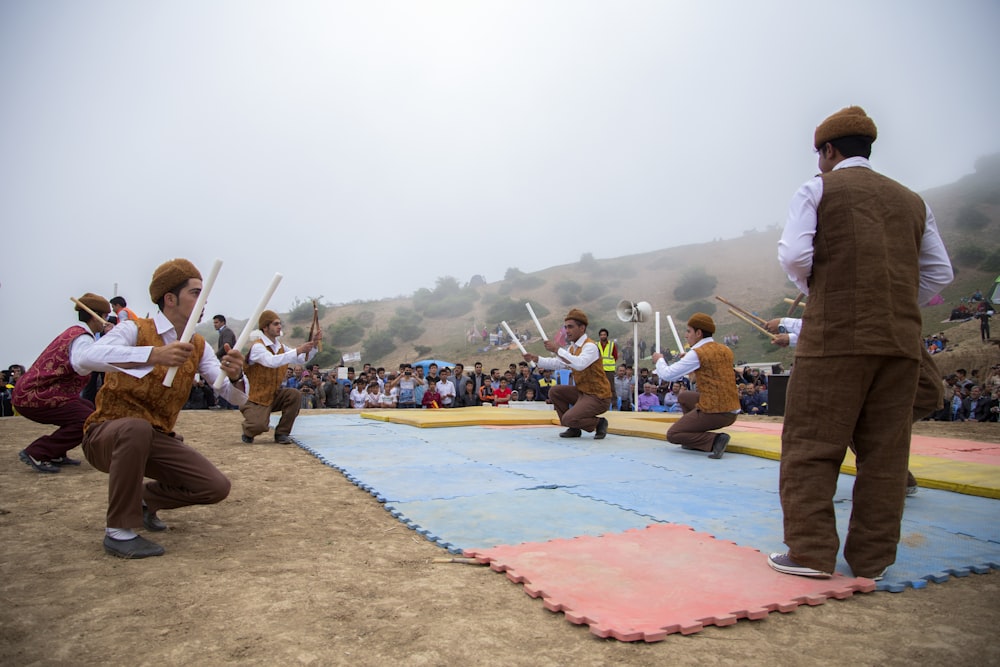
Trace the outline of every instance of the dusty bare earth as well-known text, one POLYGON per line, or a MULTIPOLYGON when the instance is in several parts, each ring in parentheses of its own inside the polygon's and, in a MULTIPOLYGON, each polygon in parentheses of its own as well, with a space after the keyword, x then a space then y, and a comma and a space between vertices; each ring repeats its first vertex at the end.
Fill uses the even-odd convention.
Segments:
MULTIPOLYGON (((168 549, 165 557, 126 562, 105 555, 100 547, 106 498, 106 476, 86 465, 54 475, 40 475, 18 461, 17 452, 46 428, 19 417, 0 419, 0 665, 68 664, 467 665, 794 665, 1000 665, 996 628, 1000 625, 1000 574, 975 575, 898 594, 869 594, 720 628, 711 627, 691 636, 672 635, 657 644, 628 644, 594 637, 585 626, 574 626, 501 575, 481 566, 431 563, 443 551, 395 521, 373 498, 296 446, 239 443, 238 412, 184 412, 177 428, 233 480, 232 494, 221 504, 162 513, 171 530, 156 539, 168 549)), ((969 424, 982 435, 998 433, 997 424, 969 424)))

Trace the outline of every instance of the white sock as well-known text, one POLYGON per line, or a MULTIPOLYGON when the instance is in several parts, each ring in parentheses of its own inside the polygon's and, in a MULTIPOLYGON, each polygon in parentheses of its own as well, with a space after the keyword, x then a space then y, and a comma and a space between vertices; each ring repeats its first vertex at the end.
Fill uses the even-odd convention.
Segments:
POLYGON ((106 534, 113 539, 121 541, 131 540, 138 536, 137 533, 129 529, 116 528, 106 527, 106 534))

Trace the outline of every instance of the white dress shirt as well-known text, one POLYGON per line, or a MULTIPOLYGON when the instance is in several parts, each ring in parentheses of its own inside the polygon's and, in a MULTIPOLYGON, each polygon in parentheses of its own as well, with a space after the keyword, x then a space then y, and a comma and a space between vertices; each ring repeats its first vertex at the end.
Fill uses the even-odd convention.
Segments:
MULTIPOLYGON (((823 181, 819 175, 804 183, 794 194, 790 204, 786 224, 778 246, 778 260, 790 280, 805 294, 809 293, 808 280, 811 275, 817 222, 817 212, 823 193, 823 181)), ((937 228, 935 218, 926 203, 925 231, 922 239, 919 260, 920 275, 919 280, 918 305, 925 305, 946 286, 952 282, 954 276, 950 260, 937 228)), ((835 165, 834 170, 845 168, 872 168, 868 159, 861 157, 851 157, 835 165)))
POLYGON ((570 369, 578 372, 584 370, 600 358, 600 352, 597 344, 592 341, 588 342, 586 332, 578 340, 571 344, 569 348, 560 348, 554 357, 539 358, 538 367, 543 370, 561 370, 570 369), (577 348, 582 348, 577 356, 570 352, 577 348))
MULTIPOLYGON (((138 338, 138 327, 135 321, 127 320, 114 327, 91 346, 81 352, 80 366, 105 371, 123 372, 137 378, 143 378, 154 369, 154 365, 147 363, 154 346, 137 346, 138 338), (138 363, 143 365, 132 368, 120 368, 115 363, 138 363)), ((211 386, 222 373, 219 360, 210 346, 206 343, 198 367, 198 372, 211 386)), ((242 405, 246 402, 250 387, 248 378, 243 378, 246 393, 236 388, 226 375, 219 393, 225 400, 234 405, 242 405)), ((155 328, 165 344, 176 342, 179 337, 172 324, 162 313, 158 312, 153 318, 155 328)))

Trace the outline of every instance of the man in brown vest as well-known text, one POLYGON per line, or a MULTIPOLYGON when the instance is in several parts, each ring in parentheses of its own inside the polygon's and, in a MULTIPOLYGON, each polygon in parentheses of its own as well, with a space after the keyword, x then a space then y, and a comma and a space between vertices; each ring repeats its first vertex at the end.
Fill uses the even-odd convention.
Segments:
POLYGON ((174 433, 175 422, 190 393, 196 372, 212 384, 222 372, 227 378, 219 393, 233 404, 241 404, 246 400, 242 353, 230 349, 220 361, 198 333, 187 343, 178 341, 202 290, 201 274, 189 260, 174 259, 156 268, 150 287, 150 297, 160 310, 152 319, 138 318, 120 323, 95 343, 94 350, 107 345, 131 352, 127 361, 114 363, 119 372, 109 372, 96 400, 96 410, 85 423, 82 449, 92 466, 109 474, 109 500, 104 548, 107 553, 124 558, 141 558, 163 555, 164 548, 133 532, 140 525, 153 532, 168 529, 156 512, 191 505, 216 503, 228 497, 230 482, 214 465, 174 433), (170 367, 179 368, 170 388, 162 384, 170 367))
POLYGON ((553 386, 549 390, 549 398, 554 406, 563 426, 568 427, 559 436, 566 438, 581 437, 581 431, 595 432, 595 439, 605 439, 608 426, 607 419, 598 416, 608 410, 611 391, 597 344, 585 334, 588 323, 587 315, 578 309, 572 309, 566 316, 564 323, 567 341, 572 341, 567 349, 563 349, 553 340, 544 341, 545 348, 557 356, 544 358, 528 353, 523 354, 525 361, 537 363, 541 370, 572 370, 574 385, 553 386))
POLYGON ((696 313, 688 320, 685 338, 690 350, 676 362, 669 366, 660 352, 653 355, 657 376, 662 381, 672 381, 694 372, 698 391, 682 391, 677 398, 684 415, 670 427, 666 435, 667 440, 684 448, 709 452, 709 458, 718 459, 722 457, 730 439, 728 434, 711 432, 732 425, 740 411, 739 396, 733 371, 734 359, 732 351, 728 346, 715 342, 712 337, 716 328, 714 321, 708 314, 696 313))
POLYGON ((931 211, 917 194, 873 170, 868 159, 877 134, 875 124, 860 107, 847 107, 827 118, 817 127, 814 137, 821 174, 802 185, 793 197, 779 247, 779 263, 799 289, 808 296, 788 390, 782 440, 780 491, 787 553, 772 553, 767 561, 772 568, 786 574, 826 578, 835 570, 839 545, 833 501, 842 460, 853 441, 857 464, 851 517, 843 553, 855 576, 879 579, 895 560, 905 495, 913 407, 918 384, 922 322, 918 309, 950 282, 954 274, 931 211))
POLYGON ((275 429, 274 441, 280 444, 289 444, 293 442, 290 435, 293 424, 301 408, 302 394, 299 389, 280 386, 286 377, 286 369, 290 363, 305 364, 316 355, 316 344, 321 338, 321 332, 317 331, 313 339, 295 348, 288 348, 278 340, 282 330, 282 323, 276 312, 266 309, 259 317, 258 324, 261 334, 257 339, 252 341, 248 357, 247 371, 251 386, 249 398, 241 408, 244 419, 241 438, 244 443, 251 444, 256 436, 270 430, 269 421, 271 412, 281 411, 281 417, 275 429))

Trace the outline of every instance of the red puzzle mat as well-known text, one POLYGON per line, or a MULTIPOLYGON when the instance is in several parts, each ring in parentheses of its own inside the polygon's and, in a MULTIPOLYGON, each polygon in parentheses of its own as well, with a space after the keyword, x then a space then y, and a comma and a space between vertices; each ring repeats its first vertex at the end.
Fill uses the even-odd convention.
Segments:
POLYGON ((613 637, 622 641, 659 641, 673 633, 692 634, 708 625, 727 626, 742 618, 759 619, 774 611, 789 612, 802 604, 817 605, 830 598, 845 599, 857 592, 872 592, 876 585, 873 580, 836 575, 827 580, 785 575, 772 571, 761 552, 721 540, 678 524, 656 524, 643 529, 596 537, 584 537, 500 547, 465 553, 520 584, 531 597, 542 597, 547 609, 564 612, 567 619, 576 624, 588 624, 592 633, 602 638, 613 637))

